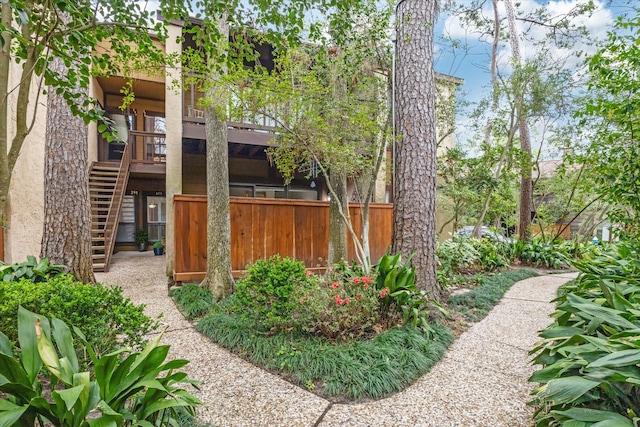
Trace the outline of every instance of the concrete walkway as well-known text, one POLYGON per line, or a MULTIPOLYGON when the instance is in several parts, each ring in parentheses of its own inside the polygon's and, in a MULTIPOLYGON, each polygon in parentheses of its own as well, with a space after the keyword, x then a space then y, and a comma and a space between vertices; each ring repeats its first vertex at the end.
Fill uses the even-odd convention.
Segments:
POLYGON ((220 427, 243 426, 320 426, 324 427, 363 426, 436 426, 440 427, 461 426, 467 427, 530 426, 533 409, 525 405, 533 385, 526 381, 534 369, 529 362, 528 352, 537 340, 537 332, 552 322, 548 316, 553 310, 552 300, 558 287, 576 276, 572 274, 546 275, 517 282, 484 320, 474 325, 457 339, 440 362, 428 373, 407 389, 383 400, 354 404, 334 404, 252 365, 199 335, 181 315, 167 296, 166 279, 164 275, 164 257, 142 256, 127 258, 115 256, 110 273, 97 273, 97 279, 105 284, 123 287, 125 294, 136 303, 146 303, 146 312, 152 316, 163 315, 161 322, 169 327, 162 341, 172 345, 171 356, 191 360, 186 369, 192 377, 204 381, 198 396, 204 403, 199 415, 202 419, 220 427))

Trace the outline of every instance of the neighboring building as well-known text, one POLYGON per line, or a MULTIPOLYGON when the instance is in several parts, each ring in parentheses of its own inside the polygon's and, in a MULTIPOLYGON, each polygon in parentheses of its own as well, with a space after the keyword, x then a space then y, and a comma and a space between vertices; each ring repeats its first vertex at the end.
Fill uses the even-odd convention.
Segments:
MULTIPOLYGON (((150 243, 166 238, 167 271, 171 274, 176 257, 174 221, 174 198, 179 195, 206 195, 206 173, 204 115, 197 102, 202 95, 191 86, 179 92, 165 82, 183 79, 176 70, 169 70, 167 75, 141 75, 133 81, 134 100, 123 113, 119 108, 122 104, 121 88, 126 80, 119 76, 93 78, 90 90, 101 106, 115 122, 123 141, 119 143, 109 143, 98 135, 96 124, 91 124, 89 130, 90 195, 92 203, 94 269, 99 272, 107 267, 112 251, 138 250, 134 240, 136 230, 143 229, 148 232, 150 243)), ((229 123, 229 184, 231 197, 284 199, 309 202, 327 200, 323 179, 308 179, 301 176, 286 186, 276 168, 268 161, 265 150, 273 136, 271 124, 266 118, 262 124, 229 123)), ((5 232, 5 261, 18 262, 30 254, 39 254, 42 235, 43 213, 43 185, 42 180, 44 165, 43 157, 46 108, 40 107, 36 126, 26 142, 13 176, 9 207, 9 227, 5 232)), ((168 53, 181 54, 184 45, 175 42, 183 29, 172 23, 164 50, 168 53)), ((391 192, 385 174, 381 174, 374 202, 388 203, 391 192)), ((446 83, 444 92, 449 95, 461 81, 447 76, 439 76, 439 81, 446 83)), ((440 146, 453 146, 454 137, 451 132, 440 146)))

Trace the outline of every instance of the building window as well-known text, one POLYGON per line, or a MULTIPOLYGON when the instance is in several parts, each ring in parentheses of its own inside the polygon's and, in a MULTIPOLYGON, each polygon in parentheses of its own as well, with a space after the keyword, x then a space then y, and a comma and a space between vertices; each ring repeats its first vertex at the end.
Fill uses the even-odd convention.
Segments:
POLYGON ((118 229, 116 238, 116 242, 121 243, 134 242, 135 224, 135 200, 133 195, 125 195, 123 198, 122 205, 120 213, 118 229))
POLYGON ((153 242, 162 240, 166 235, 166 197, 162 196, 147 196, 147 221, 149 237, 149 241, 153 242))
MULTIPOLYGON (((166 136, 148 135, 145 138, 145 151, 146 155, 145 160, 152 160, 156 162, 164 162, 166 158, 166 136)), ((145 112, 144 131, 149 133, 166 135, 166 118, 159 113, 145 112)))

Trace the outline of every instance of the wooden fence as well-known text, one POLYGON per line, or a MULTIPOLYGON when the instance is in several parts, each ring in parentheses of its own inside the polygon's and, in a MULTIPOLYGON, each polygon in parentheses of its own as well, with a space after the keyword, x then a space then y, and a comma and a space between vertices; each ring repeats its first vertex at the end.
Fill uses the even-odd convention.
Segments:
MULTIPOLYGON (((571 237, 571 226, 564 224, 552 224, 554 225, 544 226, 544 237, 548 238, 552 237, 559 233, 562 230, 559 237, 565 240, 569 240, 571 237)), ((542 236, 541 226, 537 224, 533 224, 530 228, 532 237, 542 236)))
MULTIPOLYGON (((231 254, 233 276, 240 276, 247 265, 259 260, 278 254, 283 257, 291 257, 300 260, 309 268, 325 267, 327 262, 329 202, 274 199, 263 199, 231 197, 230 202, 231 230, 231 254)), ((206 209, 207 205, 206 196, 176 195, 174 199, 175 219, 175 238, 174 281, 179 282, 200 280, 205 276, 206 266, 206 209)), ((392 204, 371 204, 370 209, 370 237, 371 259, 373 263, 384 254, 391 241, 392 221, 392 204)), ((356 232, 360 234, 360 205, 350 205, 350 211, 356 232)), ((350 259, 355 259, 353 244, 349 237, 348 255, 350 259)))

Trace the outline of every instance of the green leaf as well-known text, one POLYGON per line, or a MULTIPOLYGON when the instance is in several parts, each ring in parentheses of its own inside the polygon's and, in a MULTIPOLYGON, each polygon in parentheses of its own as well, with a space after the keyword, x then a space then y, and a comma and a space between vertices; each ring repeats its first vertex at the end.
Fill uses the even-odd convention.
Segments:
POLYGON ((119 427, 119 418, 112 416, 102 416, 96 419, 86 420, 87 424, 91 427, 119 427))
POLYGON ((4 399, 0 399, 0 427, 12 427, 16 425, 22 416, 27 410, 29 407, 29 405, 18 406, 4 399))
POLYGON ((633 422, 628 418, 616 413, 608 411, 584 408, 572 408, 564 411, 554 410, 552 413, 564 416, 578 421, 593 422, 610 421, 620 423, 615 425, 619 427, 634 426, 633 422))
POLYGON ((0 353, 4 354, 11 357, 13 356, 13 354, 10 341, 6 335, 4 333, 0 332, 0 353))
POLYGON ((20 306, 18 310, 18 335, 21 351, 21 360, 31 384, 34 381, 42 366, 42 361, 39 354, 36 333, 36 320, 40 318, 40 328, 44 333, 48 333, 49 327, 49 323, 47 319, 29 311, 20 306))
POLYGON ((69 327, 62 321, 54 317, 52 317, 51 322, 53 329, 52 334, 58 348, 62 357, 66 357, 73 368, 73 372, 78 372, 79 368, 78 362, 75 349, 73 345, 73 339, 69 327))
POLYGON ((617 351, 600 358, 593 362, 588 365, 587 369, 593 368, 606 367, 620 367, 624 366, 633 365, 640 363, 640 350, 632 349, 627 350, 617 351))
POLYGON ((551 380, 546 384, 540 387, 538 397, 554 403, 552 404, 563 404, 570 403, 576 400, 592 389, 598 386, 602 381, 591 380, 586 378, 575 376, 560 378, 551 380))
POLYGON ((64 401, 67 411, 71 410, 77 401, 84 388, 83 384, 77 386, 62 390, 54 390, 51 395, 57 395, 64 401))

